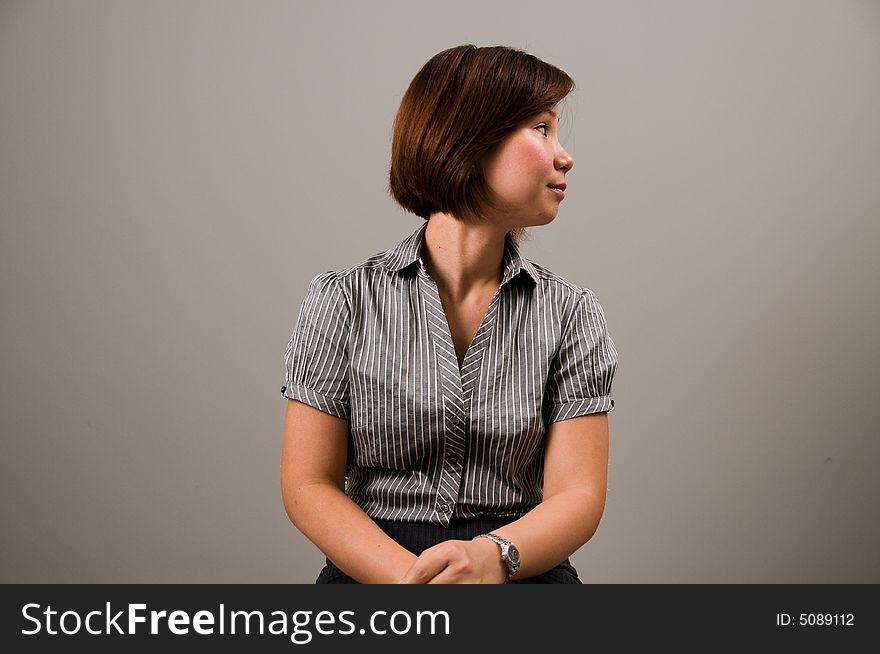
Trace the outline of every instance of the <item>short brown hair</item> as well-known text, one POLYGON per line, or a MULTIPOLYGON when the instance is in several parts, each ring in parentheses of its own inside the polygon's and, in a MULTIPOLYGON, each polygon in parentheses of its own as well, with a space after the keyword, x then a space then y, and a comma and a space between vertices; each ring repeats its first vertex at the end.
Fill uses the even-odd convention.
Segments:
POLYGON ((481 166, 483 159, 524 121, 554 106, 576 88, 573 79, 562 70, 518 49, 505 46, 478 47, 468 44, 444 50, 427 61, 412 80, 403 97, 393 125, 389 190, 395 201, 406 210, 426 219, 434 212, 448 212, 464 221, 477 222, 484 208, 493 206, 481 166))

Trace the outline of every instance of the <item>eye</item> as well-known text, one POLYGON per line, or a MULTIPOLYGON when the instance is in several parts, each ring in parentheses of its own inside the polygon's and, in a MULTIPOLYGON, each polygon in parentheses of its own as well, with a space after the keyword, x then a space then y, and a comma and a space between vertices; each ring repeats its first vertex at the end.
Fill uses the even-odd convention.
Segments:
POLYGON ((543 136, 547 136, 549 128, 550 127, 546 124, 541 124, 537 126, 536 125, 536 129, 542 129, 544 130, 543 134, 545 135, 543 136))

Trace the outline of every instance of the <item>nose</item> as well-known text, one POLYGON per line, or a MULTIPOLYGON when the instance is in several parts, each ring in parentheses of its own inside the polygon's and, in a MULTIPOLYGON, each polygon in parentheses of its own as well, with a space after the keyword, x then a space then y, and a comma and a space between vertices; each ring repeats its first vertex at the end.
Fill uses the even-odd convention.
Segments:
POLYGON ((567 172, 573 168, 574 164, 574 158, 560 145, 555 158, 555 165, 557 169, 566 171, 567 172))

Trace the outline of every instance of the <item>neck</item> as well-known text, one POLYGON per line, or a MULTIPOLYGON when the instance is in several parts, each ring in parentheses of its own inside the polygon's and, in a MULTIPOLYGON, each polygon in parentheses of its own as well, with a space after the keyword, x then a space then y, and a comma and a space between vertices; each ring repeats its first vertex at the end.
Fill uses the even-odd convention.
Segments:
POLYGON ((422 248, 422 258, 427 271, 443 294, 453 300, 465 300, 469 295, 498 287, 501 283, 506 231, 490 223, 473 225, 465 224, 449 214, 433 213, 425 230, 422 248))

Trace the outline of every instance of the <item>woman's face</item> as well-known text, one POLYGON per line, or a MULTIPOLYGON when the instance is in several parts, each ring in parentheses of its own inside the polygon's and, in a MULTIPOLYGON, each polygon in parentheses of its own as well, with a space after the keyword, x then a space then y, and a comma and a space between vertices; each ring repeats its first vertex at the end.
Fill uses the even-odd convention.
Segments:
POLYGON ((546 224, 555 218, 564 194, 549 187, 565 183, 565 174, 573 168, 574 160, 558 141, 557 107, 553 107, 550 111, 537 115, 508 136, 484 162, 484 175, 491 190, 495 193, 499 206, 511 221, 510 228, 546 224))

